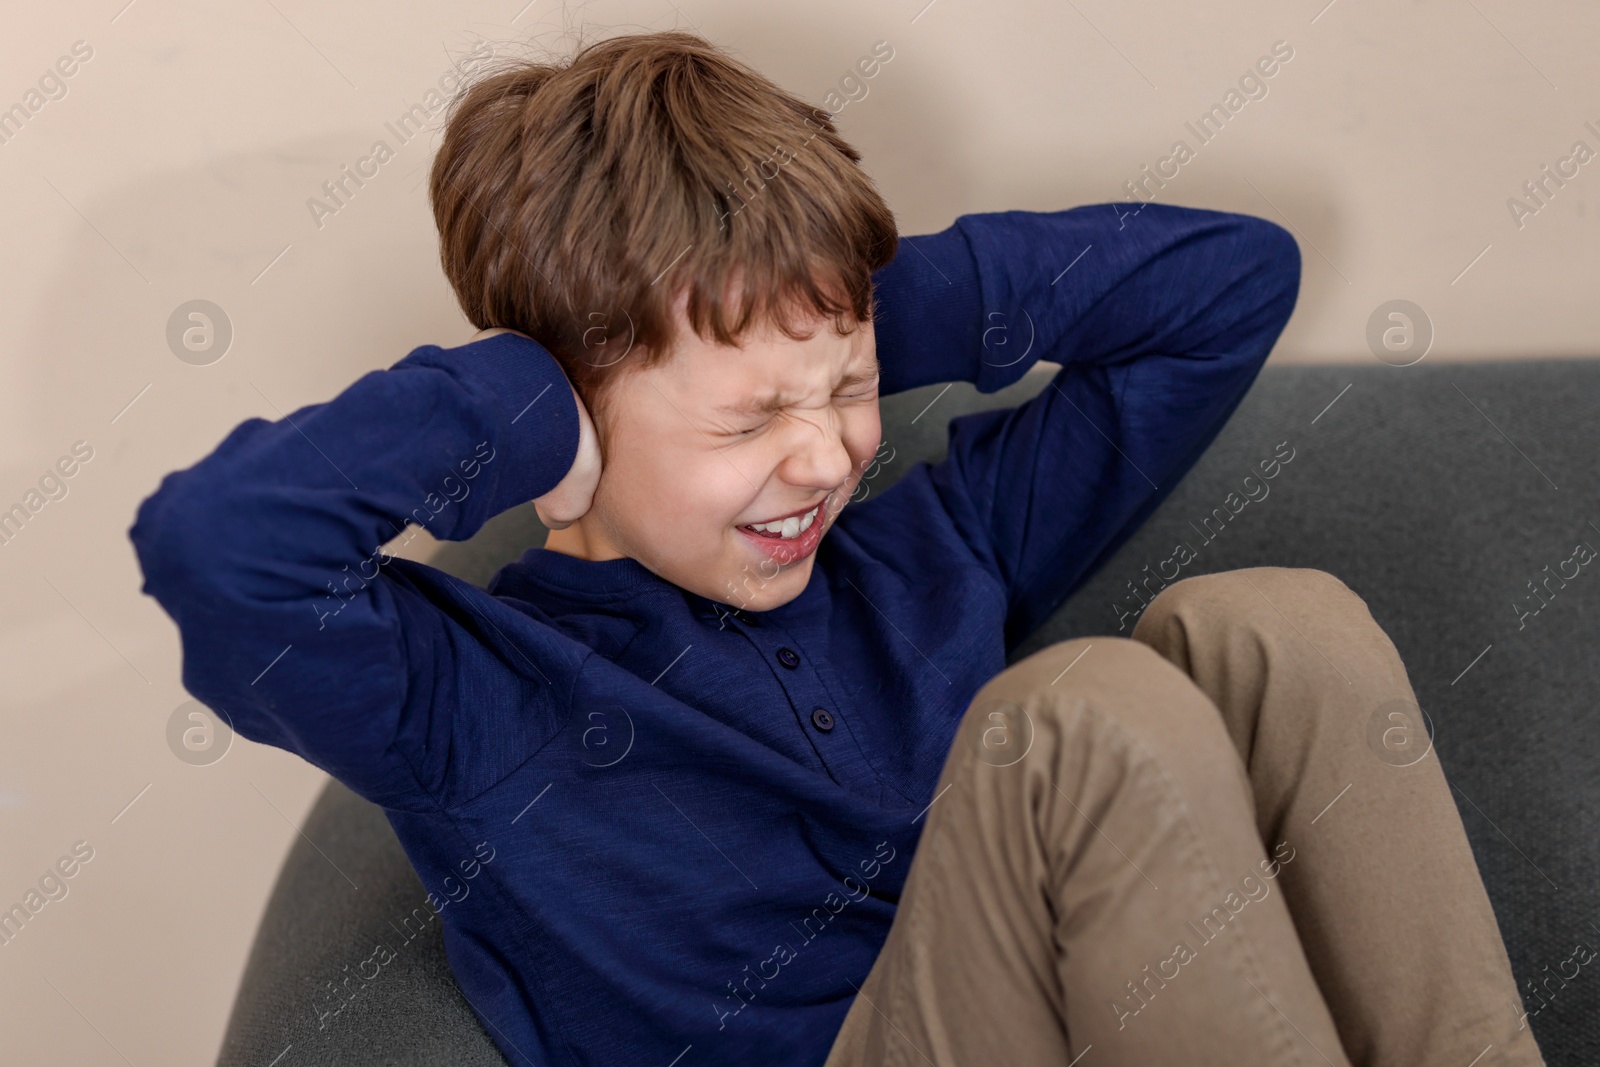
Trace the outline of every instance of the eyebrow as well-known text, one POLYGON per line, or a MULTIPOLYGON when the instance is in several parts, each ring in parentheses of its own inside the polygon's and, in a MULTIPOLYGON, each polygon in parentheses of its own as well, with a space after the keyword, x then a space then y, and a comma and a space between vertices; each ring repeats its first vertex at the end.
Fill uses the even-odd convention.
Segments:
MULTIPOLYGON (((725 414, 738 415, 774 414, 793 403, 789 398, 779 395, 769 395, 764 397, 732 404, 720 405, 714 410, 725 414)), ((846 374, 835 385, 836 390, 866 384, 878 378, 881 372, 881 365, 875 355, 868 369, 846 374)))

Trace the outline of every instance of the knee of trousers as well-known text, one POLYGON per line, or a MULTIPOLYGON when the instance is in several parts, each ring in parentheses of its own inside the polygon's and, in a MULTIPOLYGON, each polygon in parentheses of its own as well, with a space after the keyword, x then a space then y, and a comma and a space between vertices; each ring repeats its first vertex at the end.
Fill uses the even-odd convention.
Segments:
POLYGON ((1093 636, 1057 642, 1006 668, 978 690, 962 721, 956 742, 970 750, 963 757, 1003 768, 1031 757, 1054 772, 1085 759, 1150 762, 1167 767, 1183 765, 1183 777, 1244 783, 1243 768, 1218 709, 1189 676, 1146 644, 1125 637, 1093 636))
MULTIPOLYGON (((1297 678, 1316 685, 1379 684, 1379 680, 1406 676, 1397 651, 1360 596, 1333 574, 1314 568, 1254 567, 1193 576, 1172 584, 1156 595, 1133 630, 1132 639, 1149 644, 1221 703, 1240 751, 1252 751, 1263 725, 1256 717, 1271 685, 1293 687, 1297 678)), ((1375 709, 1360 699, 1313 701, 1294 707, 1292 720, 1282 720, 1283 727, 1306 737, 1310 715, 1328 716, 1319 730, 1343 731, 1362 728, 1375 709)), ((1409 725, 1416 725, 1414 703, 1399 709, 1409 725)))
POLYGON ((1286 629, 1286 623, 1304 632, 1308 625, 1323 629, 1330 620, 1342 625, 1375 625, 1364 600, 1335 575, 1319 569, 1263 566, 1202 574, 1184 578, 1162 589, 1145 609, 1133 633, 1138 638, 1174 624, 1175 619, 1202 612, 1209 618, 1224 617, 1228 624, 1275 632, 1286 629))

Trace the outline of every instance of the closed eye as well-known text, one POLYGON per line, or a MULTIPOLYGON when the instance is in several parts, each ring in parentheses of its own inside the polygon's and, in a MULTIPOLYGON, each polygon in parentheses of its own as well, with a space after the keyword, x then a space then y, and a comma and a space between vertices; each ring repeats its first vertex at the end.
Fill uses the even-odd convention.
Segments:
MULTIPOLYGON (((834 399, 862 400, 871 398, 876 395, 878 386, 878 376, 873 374, 867 386, 854 392, 833 393, 834 399)), ((756 433, 772 423, 770 418, 758 424, 745 429, 732 431, 731 435, 735 437, 747 437, 756 433)))

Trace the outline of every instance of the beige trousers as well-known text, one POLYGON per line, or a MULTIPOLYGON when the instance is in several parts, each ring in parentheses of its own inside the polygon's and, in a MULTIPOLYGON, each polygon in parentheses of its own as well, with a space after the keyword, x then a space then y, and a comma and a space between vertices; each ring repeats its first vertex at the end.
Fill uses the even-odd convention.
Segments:
POLYGON ((1129 637, 1087 637, 1057 643, 1007 668, 978 691, 949 753, 887 942, 844 1021, 826 1066, 1044 1067, 1328 1065, 1335 1067, 1486 1067, 1542 1064, 1469 844, 1399 654, 1354 591, 1322 570, 1264 567, 1190 577, 1161 591, 1129 637))

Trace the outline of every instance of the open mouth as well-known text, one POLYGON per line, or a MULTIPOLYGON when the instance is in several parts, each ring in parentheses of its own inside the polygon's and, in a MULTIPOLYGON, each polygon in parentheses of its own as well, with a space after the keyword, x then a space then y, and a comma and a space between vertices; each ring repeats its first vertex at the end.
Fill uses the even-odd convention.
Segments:
POLYGON ((824 501, 820 501, 807 509, 761 523, 743 525, 738 528, 766 537, 785 540, 795 540, 808 531, 813 524, 821 517, 821 509, 824 501))
POLYGON ((782 567, 805 558, 817 549, 828 522, 829 514, 826 497, 817 503, 788 515, 753 524, 744 524, 736 527, 756 549, 782 567))

